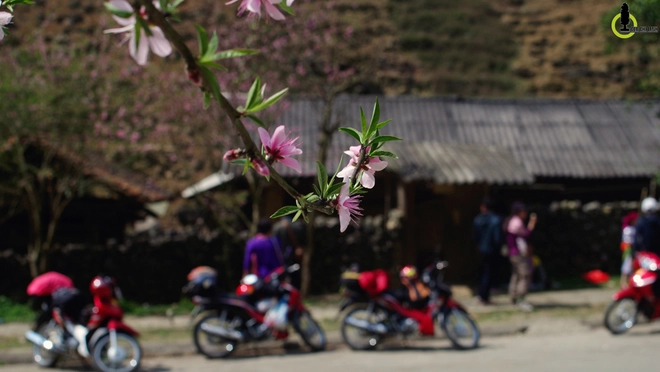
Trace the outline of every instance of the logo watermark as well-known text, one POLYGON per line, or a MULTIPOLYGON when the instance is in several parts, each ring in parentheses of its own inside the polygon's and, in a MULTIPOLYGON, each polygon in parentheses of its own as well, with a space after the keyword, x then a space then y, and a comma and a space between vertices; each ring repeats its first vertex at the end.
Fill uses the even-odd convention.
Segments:
POLYGON ((630 13, 628 4, 624 2, 621 7, 621 12, 612 19, 611 28, 614 34, 621 39, 627 39, 631 37, 636 33, 659 33, 658 26, 639 26, 635 17, 630 13), (617 30, 616 24, 618 20, 621 25, 620 30, 617 30), (629 26, 632 21, 632 27, 629 26))

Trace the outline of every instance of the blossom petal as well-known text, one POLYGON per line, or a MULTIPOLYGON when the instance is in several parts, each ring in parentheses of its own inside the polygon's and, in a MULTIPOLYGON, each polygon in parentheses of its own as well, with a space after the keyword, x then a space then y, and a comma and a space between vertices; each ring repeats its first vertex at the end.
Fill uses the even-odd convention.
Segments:
POLYGON ((123 33, 131 31, 134 27, 134 24, 130 24, 119 28, 116 28, 104 30, 104 33, 112 33, 116 34, 119 33, 123 33))
POLYGON ((10 23, 13 16, 11 13, 5 12, 0 12, 0 26, 4 26, 10 23))
POLYGON ((347 228, 351 220, 350 214, 349 210, 344 208, 340 208, 338 212, 340 223, 340 232, 344 232, 347 228))
POLYGON ((286 3, 287 6, 291 6, 293 4, 294 0, 287 0, 286 3))
POLYGON ((352 177, 356 167, 352 165, 349 164, 343 169, 339 172, 337 173, 337 177, 344 178, 346 181, 346 179, 350 179, 350 177, 352 177))
POLYGON ((361 146, 359 145, 357 146, 353 146, 349 147, 349 150, 357 157, 359 157, 360 153, 361 146))
POLYGON ((285 128, 282 124, 275 129, 271 138, 271 140, 270 147, 274 149, 279 149, 285 141, 286 139, 285 128))
POLYGON ((258 129, 258 133, 262 144, 264 147, 271 147, 271 138, 268 132, 263 128, 259 127, 258 129))
POLYGON ((259 15, 262 13, 260 12, 261 6, 261 0, 243 0, 243 2, 242 6, 249 11, 253 13, 255 13, 259 15))
POLYGON ((262 1, 262 2, 267 13, 270 17, 276 20, 284 20, 285 18, 284 16, 276 7, 266 0, 267 1, 262 1))
POLYGON ((151 31, 154 36, 148 37, 149 46, 153 53, 161 57, 166 57, 172 52, 172 48, 168 40, 165 36, 162 30, 158 27, 150 27, 151 31))
POLYGON ((252 164, 257 172, 262 175, 266 177, 270 175, 270 172, 268 168, 262 161, 257 159, 252 159, 252 164))
POLYGON ((371 158, 368 165, 372 170, 376 171, 380 171, 386 168, 388 164, 388 162, 379 160, 380 159, 375 158, 371 158))
MULTIPOLYGON (((113 6, 121 10, 132 12, 134 12, 134 9, 128 1, 122 0, 112 0, 108 3, 113 6)), ((124 26, 132 25, 136 23, 135 16, 132 16, 128 18, 124 18, 113 15, 113 18, 119 25, 124 26)))
POLYGON ((280 149, 280 156, 289 156, 302 154, 302 150, 292 145, 288 145, 290 146, 285 146, 280 149))
POLYGON ((301 167, 298 162, 297 160, 290 158, 285 158, 279 161, 279 162, 283 164, 288 167, 293 169, 299 173, 301 173, 301 167))
POLYGON ((365 188, 370 189, 374 187, 375 186, 375 182, 374 171, 368 170, 370 171, 364 171, 360 180, 360 182, 365 188))
POLYGON ((146 65, 149 48, 149 46, 146 33, 144 29, 140 29, 140 36, 139 45, 136 46, 135 37, 135 31, 131 35, 129 49, 130 54, 139 65, 146 65))

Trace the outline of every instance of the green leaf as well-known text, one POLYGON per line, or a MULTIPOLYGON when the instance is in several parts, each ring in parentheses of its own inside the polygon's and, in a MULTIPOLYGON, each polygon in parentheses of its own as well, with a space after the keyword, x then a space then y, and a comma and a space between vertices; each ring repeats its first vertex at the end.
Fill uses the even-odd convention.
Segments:
POLYGON ((331 185, 328 189, 326 193, 328 198, 339 193, 341 188, 344 184, 344 182, 339 182, 339 183, 331 185))
POLYGON ((381 129, 392 121, 392 119, 389 119, 385 121, 377 124, 376 129, 377 127, 377 130, 381 129))
POLYGON ((377 129, 377 125, 380 115, 380 108, 378 98, 376 98, 376 103, 375 103, 372 115, 371 121, 369 125, 368 134, 365 139, 367 140, 371 138, 375 133, 377 129))
POLYGON ((216 63, 211 61, 204 61, 200 60, 200 64, 201 64, 207 67, 212 68, 218 69, 224 71, 228 71, 228 69, 227 68, 216 63))
POLYGON ((207 49, 209 41, 207 31, 206 33, 205 29, 198 25, 196 25, 197 32, 198 36, 198 44, 200 53, 200 57, 206 55, 208 49, 207 49))
POLYGON ((323 196, 322 195, 322 194, 319 189, 317 185, 315 184, 313 184, 313 187, 317 195, 323 196))
POLYGON ((244 165, 244 169, 243 170, 242 175, 245 175, 252 166, 252 165, 253 164, 245 159, 242 160, 246 160, 244 165))
POLYGON ((203 105, 204 109, 207 109, 210 105, 211 99, 212 101, 212 96, 207 92, 203 92, 203 105))
POLYGON ((104 2, 104 5, 108 11, 112 14, 121 18, 130 18, 134 13, 134 11, 130 11, 121 9, 107 2, 104 2))
POLYGON ((312 195, 306 198, 309 203, 313 203, 319 200, 320 198, 316 195, 312 194, 312 195))
POLYGON ((299 218, 302 213, 301 209, 300 211, 299 209, 298 211, 294 216, 292 220, 292 222, 294 222, 299 218))
POLYGON ((141 17, 137 16, 136 18, 135 16, 136 22, 136 24, 140 24, 140 25, 145 31, 148 36, 153 36, 153 34, 146 20, 141 17))
POLYGON ((318 194, 322 197, 325 197, 325 191, 327 188, 327 179, 328 175, 327 170, 324 165, 320 162, 317 161, 317 172, 318 184, 321 191, 322 192, 318 194))
POLYGON ((220 88, 216 77, 211 70, 203 66, 200 66, 200 70, 204 76, 208 81, 211 85, 212 89, 212 93, 217 102, 220 102, 220 88))
POLYGON ((331 178, 329 182, 329 185, 332 185, 335 179, 335 178, 341 167, 343 162, 343 158, 344 154, 342 154, 336 170, 331 178))
POLYGON ((371 145, 379 143, 383 143, 391 141, 396 141, 401 140, 403 139, 393 136, 386 135, 384 136, 378 136, 373 139, 370 144, 371 145))
POLYGON ((287 13, 291 15, 295 15, 294 11, 293 10, 290 6, 286 5, 286 4, 283 0, 282 2, 278 4, 280 8, 286 12, 287 13))
MULTIPOLYGON (((207 48, 207 54, 215 53, 218 47, 219 40, 216 31, 214 31, 207 48)), ((214 59, 210 59, 210 61, 214 61, 214 59)))
POLYGON ((247 159, 243 158, 239 158, 241 159, 237 159, 230 161, 231 164, 240 165, 245 165, 245 164, 247 161, 247 159))
POLYGON ((280 99, 288 92, 288 88, 286 88, 274 94, 266 100, 258 104, 253 107, 248 109, 246 112, 255 112, 263 110, 277 102, 280 99))
POLYGON ((360 117, 361 121, 362 137, 360 138, 368 139, 367 134, 368 134, 366 117, 365 116, 362 107, 360 107, 360 117))
POLYGON ((249 91, 247 96, 245 108, 245 112, 249 112, 253 104, 257 99, 257 95, 260 90, 261 83, 259 78, 257 77, 251 87, 249 91))
POLYGON ((387 151, 375 151, 371 153, 372 158, 373 157, 388 157, 398 159, 398 158, 394 153, 387 151))
POLYGON ((141 24, 138 22, 137 21, 134 27, 135 31, 135 46, 136 50, 138 50, 141 34, 141 24))
POLYGON ((362 143, 362 139, 361 135, 356 129, 348 127, 341 127, 343 128, 339 128, 339 131, 346 133, 350 135, 354 138, 359 142, 362 143))
POLYGON ((160 8, 160 9, 165 10, 168 8, 168 0, 159 0, 160 8))
POLYGON ((181 4, 186 0, 176 0, 168 6, 167 10, 171 13, 181 4))
POLYGON ((258 50, 246 49, 230 49, 232 50, 227 50, 216 53, 207 57, 210 60, 214 61, 220 59, 234 58, 246 56, 251 55, 257 54, 260 52, 258 50))
POLYGON ((271 215, 270 218, 276 218, 288 215, 297 212, 295 211, 299 211, 298 207, 294 206, 284 206, 271 215))
POLYGON ((262 120, 257 117, 257 116, 249 114, 250 115, 245 115, 253 121, 258 125, 263 128, 265 128, 265 125, 262 120))

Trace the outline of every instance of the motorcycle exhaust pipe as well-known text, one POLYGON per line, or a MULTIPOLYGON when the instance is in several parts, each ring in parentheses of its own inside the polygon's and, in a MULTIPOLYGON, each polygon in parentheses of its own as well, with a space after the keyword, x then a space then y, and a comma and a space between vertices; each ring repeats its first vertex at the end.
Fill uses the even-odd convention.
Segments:
POLYGON ((26 339, 34 344, 43 348, 47 350, 52 351, 59 354, 63 354, 67 352, 67 351, 53 344, 52 341, 46 339, 41 335, 33 331, 27 331, 25 335, 26 339))
POLYGON ((372 333, 384 335, 388 333, 387 328, 384 324, 380 323, 374 324, 362 319, 357 319, 353 317, 348 317, 343 321, 347 324, 355 327, 360 328, 372 333))
POLYGON ((206 323, 202 323, 200 328, 205 332, 209 333, 213 335, 236 341, 240 341, 244 339, 243 335, 240 331, 232 330, 228 330, 222 327, 206 323))

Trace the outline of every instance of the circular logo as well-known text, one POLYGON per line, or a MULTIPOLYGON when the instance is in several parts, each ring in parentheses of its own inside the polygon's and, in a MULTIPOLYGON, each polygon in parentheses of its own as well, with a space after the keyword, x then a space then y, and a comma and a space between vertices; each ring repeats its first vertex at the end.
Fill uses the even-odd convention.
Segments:
MULTIPOLYGON (((611 28, 614 34, 618 37, 622 39, 626 39, 631 37, 635 34, 634 32, 630 32, 626 34, 623 34, 618 31, 616 27, 616 22, 621 18, 621 14, 617 14, 613 19, 611 23, 611 28)), ((636 18, 631 14, 629 16, 631 21, 632 21, 634 27, 637 27, 638 25, 636 18)))

